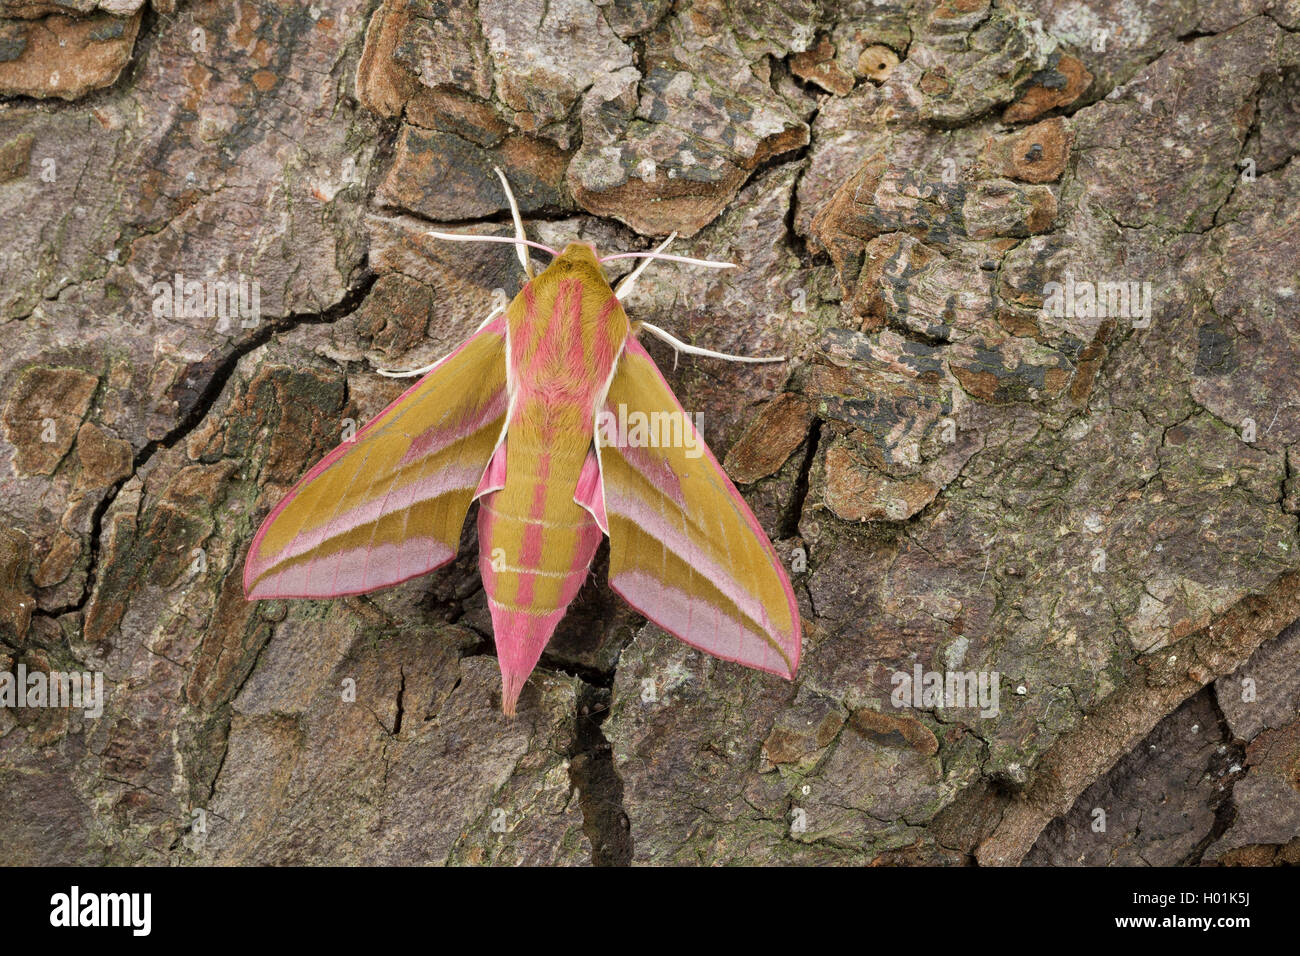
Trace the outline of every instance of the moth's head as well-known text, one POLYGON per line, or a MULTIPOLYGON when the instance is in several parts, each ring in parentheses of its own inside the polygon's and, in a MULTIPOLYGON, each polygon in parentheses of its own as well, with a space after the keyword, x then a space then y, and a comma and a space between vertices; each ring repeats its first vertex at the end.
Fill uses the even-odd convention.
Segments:
POLYGON ((593 246, 583 242, 570 242, 545 271, 558 277, 579 278, 599 278, 602 282, 606 281, 603 269, 593 246))
POLYGON ((563 262, 573 263, 573 268, 578 264, 600 265, 594 246, 585 242, 569 242, 561 253, 552 264, 563 262))

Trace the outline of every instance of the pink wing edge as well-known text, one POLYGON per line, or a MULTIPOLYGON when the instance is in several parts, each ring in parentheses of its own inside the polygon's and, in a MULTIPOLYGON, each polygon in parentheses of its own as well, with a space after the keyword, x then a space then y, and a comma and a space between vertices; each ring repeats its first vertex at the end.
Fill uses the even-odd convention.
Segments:
MULTIPOLYGON (((738 505, 750 528, 763 545, 782 584, 793 624, 791 666, 788 672, 710 650, 701 646, 675 630, 662 628, 684 643, 713 657, 793 680, 797 672, 801 657, 802 621, 791 583, 767 534, 708 446, 695 430, 689 416, 683 416, 686 424, 698 438, 708 460, 726 483, 734 502, 738 505)), ((574 500, 592 514, 603 531, 608 535, 608 523, 603 494, 603 474, 589 475, 585 465, 574 500)), ((628 337, 625 351, 645 360, 669 395, 676 396, 651 356, 635 338, 628 337)), ((642 614, 650 616, 611 581, 609 586, 627 603, 642 614)))
MULTIPOLYGON (((279 594, 260 596, 251 595, 251 578, 255 572, 250 559, 257 551, 271 524, 296 496, 300 490, 322 473, 352 448, 391 411, 403 403, 447 362, 459 354, 480 336, 489 333, 506 334, 506 318, 502 315, 484 325, 437 363, 437 365, 403 392, 357 432, 350 441, 341 443, 328 453, 294 484, 265 518, 246 553, 242 581, 246 600, 311 599, 321 600, 333 597, 345 597, 381 590, 430 573, 454 560, 458 552, 454 550, 443 560, 426 569, 420 570, 378 588, 366 588, 343 590, 328 596, 316 594, 279 594)), ((505 456, 500 454, 504 447, 504 434, 487 465, 474 495, 474 500, 491 490, 498 468, 503 487, 505 456)))

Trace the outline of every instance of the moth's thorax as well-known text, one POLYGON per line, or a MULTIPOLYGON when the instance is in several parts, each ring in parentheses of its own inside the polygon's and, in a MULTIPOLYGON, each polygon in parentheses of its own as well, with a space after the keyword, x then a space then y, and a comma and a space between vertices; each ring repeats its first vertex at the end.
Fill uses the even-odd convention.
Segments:
POLYGON ((594 405, 608 380, 630 330, 629 320, 608 283, 592 246, 572 242, 543 272, 528 282, 506 311, 510 342, 509 365, 516 410, 534 421, 572 412, 585 421, 594 413, 594 405))

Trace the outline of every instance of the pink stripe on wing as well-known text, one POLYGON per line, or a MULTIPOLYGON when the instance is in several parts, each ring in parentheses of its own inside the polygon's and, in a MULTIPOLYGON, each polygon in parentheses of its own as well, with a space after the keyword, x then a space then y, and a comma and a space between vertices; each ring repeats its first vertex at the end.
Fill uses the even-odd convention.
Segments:
MULTIPOLYGON (((685 498, 679 477, 665 458, 644 447, 626 444, 626 436, 622 436, 624 443, 604 447, 614 447, 636 473, 649 482, 657 490, 672 500, 681 507, 685 507, 685 498)), ((697 435, 696 439, 702 447, 702 442, 697 435)), ((617 413, 607 409, 611 415, 617 413)), ((688 427, 694 428, 687 422, 688 427)))
POLYGON ((286 568, 262 577, 248 593, 251 599, 333 597, 362 593, 377 588, 392 585, 426 573, 450 560, 455 552, 442 542, 430 537, 408 538, 400 543, 386 543, 363 549, 349 549, 286 568), (319 581, 330 579, 334 585, 328 590, 320 590, 319 581), (394 573, 393 569, 399 565, 405 569, 403 574, 394 573))
POLYGON ((396 497, 376 497, 337 515, 324 524, 313 529, 300 531, 288 545, 263 563, 250 548, 248 563, 258 575, 331 539, 377 520, 386 514, 418 502, 432 499, 452 491, 475 487, 481 478, 479 468, 462 466, 441 468, 435 474, 409 483, 395 492, 396 497))
MULTIPOLYGON (((729 493, 733 503, 745 518, 748 526, 764 547, 781 582, 793 626, 793 633, 790 637, 792 665, 797 669, 801 648, 801 619, 791 584, 766 534, 743 498, 735 488, 707 444, 700 442, 704 457, 729 493)), ((626 359, 644 363, 663 389, 672 399, 673 406, 681 413, 681 408, 662 374, 645 348, 635 338, 629 337, 625 344, 626 359)))
POLYGON ((357 442, 383 423, 426 384, 430 377, 436 374, 472 344, 486 338, 494 337, 503 342, 507 327, 504 315, 490 322, 441 360, 436 368, 414 383, 358 431, 351 442, 340 443, 295 483, 265 518, 254 537, 246 556, 242 582, 247 596, 253 599, 259 590, 253 584, 270 564, 261 559, 261 546, 269 529, 303 489, 357 447, 357 442))
POLYGON ((609 585, 629 603, 682 641, 723 659, 739 663, 785 677, 793 677, 791 665, 773 645, 770 637, 746 628, 704 599, 670 587, 651 575, 638 571, 629 571, 610 577, 609 585))
POLYGON ((506 411, 508 400, 505 390, 500 390, 493 393, 490 401, 478 409, 464 410, 461 418, 449 424, 441 422, 431 426, 413 437, 409 446, 399 463, 404 464, 427 457, 458 441, 475 433, 488 424, 501 417, 506 411))
POLYGON ((605 489, 605 501, 607 513, 624 517, 661 542, 667 550, 682 560, 693 572, 706 579, 736 605, 738 609, 766 631, 774 631, 767 609, 753 594, 736 579, 729 569, 709 558, 679 525, 671 524, 660 510, 649 505, 638 497, 621 494, 617 489, 605 489))

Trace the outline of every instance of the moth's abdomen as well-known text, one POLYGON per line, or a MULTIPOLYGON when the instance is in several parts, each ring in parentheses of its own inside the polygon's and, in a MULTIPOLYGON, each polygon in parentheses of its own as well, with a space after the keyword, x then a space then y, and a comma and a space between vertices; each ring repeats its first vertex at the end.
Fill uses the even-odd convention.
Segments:
POLYGON ((481 498, 478 525, 480 552, 480 572, 488 598, 503 679, 503 708, 510 715, 524 682, 587 575, 602 534, 589 513, 572 500, 582 459, 575 464, 570 456, 558 459, 548 450, 508 445, 506 486, 481 498))

